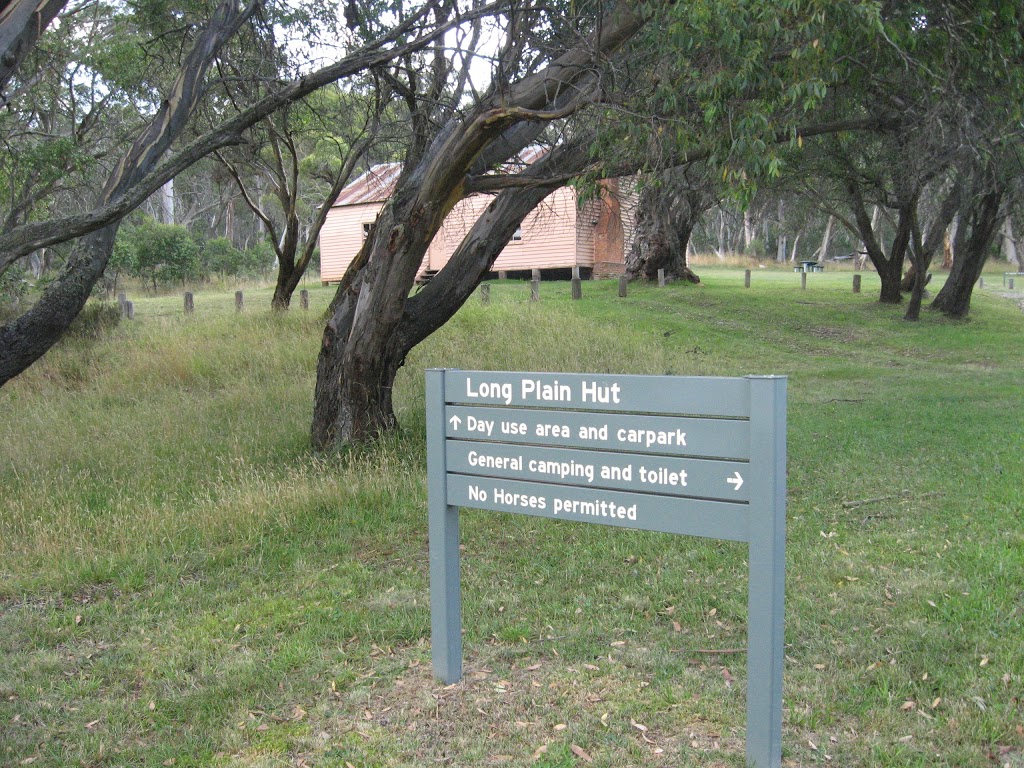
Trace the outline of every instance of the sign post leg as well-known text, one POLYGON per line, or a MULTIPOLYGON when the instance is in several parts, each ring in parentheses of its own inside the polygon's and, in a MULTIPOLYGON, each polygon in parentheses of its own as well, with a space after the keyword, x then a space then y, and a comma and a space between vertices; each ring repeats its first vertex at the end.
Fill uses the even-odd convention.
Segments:
POLYGON ((428 520, 432 642, 432 657, 435 676, 447 684, 457 682, 462 676, 461 602, 459 540, 459 508, 448 505, 446 484, 444 370, 429 370, 426 379, 428 466, 428 520))
POLYGON ((779 768, 781 763, 782 690, 784 651, 784 605, 786 466, 786 379, 779 377, 748 377, 751 387, 751 456, 760 457, 751 488, 754 493, 750 506, 748 633, 748 668, 746 761, 749 768, 779 768))

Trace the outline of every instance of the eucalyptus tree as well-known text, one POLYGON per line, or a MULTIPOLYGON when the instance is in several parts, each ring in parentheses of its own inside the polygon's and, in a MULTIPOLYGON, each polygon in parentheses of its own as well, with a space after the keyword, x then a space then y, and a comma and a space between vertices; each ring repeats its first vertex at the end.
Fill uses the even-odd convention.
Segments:
POLYGON ((278 269, 271 307, 286 310, 316 250, 319 234, 326 220, 331 204, 351 178, 380 129, 379 101, 331 86, 266 118, 248 132, 246 145, 219 151, 217 157, 232 178, 244 202, 263 225, 277 258, 278 269))
MULTIPOLYGON (((243 132, 275 111, 335 81, 384 64, 397 55, 416 50, 443 36, 453 25, 493 12, 495 5, 480 5, 442 24, 432 22, 432 5, 401 10, 402 20, 380 27, 380 35, 329 62, 282 83, 251 105, 200 133, 192 118, 209 97, 211 80, 220 75, 217 67, 228 43, 240 30, 261 23, 258 1, 222 0, 214 6, 171 8, 164 5, 122 9, 128 16, 113 16, 117 23, 137 24, 136 11, 160 26, 154 39, 153 80, 142 82, 130 70, 117 68, 125 51, 116 35, 101 39, 110 49, 109 74, 87 56, 83 72, 101 78, 109 93, 120 92, 126 76, 130 87, 139 89, 132 101, 146 105, 134 129, 126 130, 105 164, 108 173, 86 205, 71 213, 27 221, 0 232, 0 270, 41 248, 79 238, 62 273, 47 286, 33 307, 0 328, 0 386, 37 360, 58 340, 81 309, 109 260, 119 220, 171 179, 213 151, 244 141, 243 132)), ((25 68, 24 56, 10 82, 15 88, 35 76, 25 68)))
POLYGON ((520 3, 505 16, 504 43, 494 59, 493 81, 484 93, 462 92, 468 79, 466 69, 453 66, 440 46, 428 56, 387 74, 410 107, 411 137, 402 172, 369 237, 347 270, 331 306, 319 357, 312 429, 313 446, 323 449, 372 437, 397 425, 390 398, 395 377, 410 350, 439 319, 451 316, 497 255, 507 236, 544 191, 573 176, 582 176, 584 186, 603 176, 705 161, 731 183, 751 173, 778 170, 769 145, 830 128, 798 128, 801 118, 824 97, 831 77, 825 31, 835 23, 870 24, 874 8, 816 3, 804 8, 785 2, 753 6, 745 3, 683 4, 622 1, 611 6, 574 3, 565 8, 520 3), (447 213, 468 193, 503 189, 471 229, 455 255, 420 294, 409 297, 417 269, 447 213), (553 123, 568 119, 566 140, 527 172, 513 175, 495 173, 553 123))

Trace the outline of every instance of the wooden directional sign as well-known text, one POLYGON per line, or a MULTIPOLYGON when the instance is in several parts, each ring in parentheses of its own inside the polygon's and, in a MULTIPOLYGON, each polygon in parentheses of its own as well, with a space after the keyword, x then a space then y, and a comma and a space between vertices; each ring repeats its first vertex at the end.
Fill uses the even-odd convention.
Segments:
POLYGON ((461 679, 461 605, 459 575, 458 510, 460 506, 543 517, 746 542, 749 546, 747 763, 758 768, 780 767, 785 515, 785 469, 786 379, 782 377, 708 378, 431 370, 427 372, 428 462, 432 631, 435 674, 448 684, 461 679))

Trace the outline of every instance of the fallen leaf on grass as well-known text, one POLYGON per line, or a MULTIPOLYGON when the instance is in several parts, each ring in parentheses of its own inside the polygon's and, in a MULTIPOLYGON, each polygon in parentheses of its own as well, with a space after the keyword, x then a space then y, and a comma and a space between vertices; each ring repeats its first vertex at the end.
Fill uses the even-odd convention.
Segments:
POLYGON ((723 679, 727 687, 731 689, 733 680, 728 668, 722 667, 722 673, 723 679))
POLYGON ((588 763, 592 763, 593 759, 587 752, 577 745, 573 744, 569 746, 573 753, 588 763))
POLYGON ((936 709, 939 705, 941 702, 941 697, 936 697, 938 698, 935 698, 931 705, 931 709, 936 709))
POLYGON ((83 620, 83 616, 79 614, 74 617, 74 623, 76 626, 80 626, 82 624, 83 620))
POLYGON ((269 730, 270 725, 263 723, 265 724, 260 724, 256 729, 257 731, 262 732, 269 730))
POLYGON ((98 719, 85 724, 85 728, 89 730, 93 730, 96 725, 100 722, 100 719, 98 719))
POLYGON ((673 631, 678 633, 682 631, 682 629, 681 624, 677 621, 672 620, 674 621, 672 623, 673 627, 673 631))
POLYGON ((916 704, 913 700, 904 701, 900 708, 903 711, 910 711, 916 708, 916 704))
POLYGON ((632 726, 642 732, 646 732, 648 730, 647 726, 636 722, 635 720, 631 719, 630 722, 632 726))
POLYGON ((560 724, 556 724, 553 728, 554 731, 561 731, 567 729, 567 725, 564 723, 558 723, 560 724))
POLYGON ((537 748, 533 754, 532 759, 535 760, 539 759, 541 755, 547 752, 548 748, 546 744, 537 748))

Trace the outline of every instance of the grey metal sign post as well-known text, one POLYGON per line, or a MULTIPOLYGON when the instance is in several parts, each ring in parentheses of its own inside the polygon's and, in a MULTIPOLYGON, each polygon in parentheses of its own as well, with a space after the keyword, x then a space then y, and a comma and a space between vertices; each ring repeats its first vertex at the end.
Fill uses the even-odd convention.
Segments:
POLYGON ((435 675, 449 685, 462 677, 461 603, 459 568, 459 506, 745 542, 749 547, 747 734, 746 755, 748 767, 781 767, 786 471, 786 377, 767 376, 728 378, 490 372, 432 369, 426 375, 432 648, 435 675))

